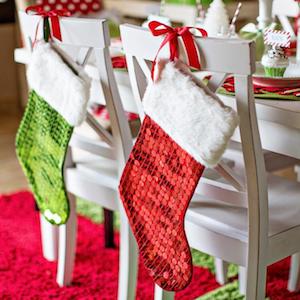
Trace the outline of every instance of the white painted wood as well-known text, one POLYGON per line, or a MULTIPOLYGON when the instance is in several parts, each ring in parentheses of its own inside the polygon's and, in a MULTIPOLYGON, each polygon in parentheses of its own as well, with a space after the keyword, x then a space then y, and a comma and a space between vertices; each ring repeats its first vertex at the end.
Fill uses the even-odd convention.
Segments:
POLYGON ((141 121, 143 120, 145 116, 142 104, 142 99, 147 87, 147 80, 145 80, 145 76, 143 73, 141 68, 137 62, 135 57, 134 57, 130 55, 126 55, 127 67, 128 67, 130 80, 136 105, 138 110, 139 116, 141 121))
MULTIPOLYGON (((137 272, 137 247, 129 226, 126 214, 123 210, 118 194, 118 186, 119 178, 132 147, 132 139, 126 115, 122 106, 112 67, 109 51, 110 40, 106 20, 66 18, 60 18, 63 43, 55 42, 55 44, 66 60, 74 65, 75 63, 84 65, 93 52, 95 59, 95 68, 98 74, 98 79, 102 87, 104 102, 109 112, 112 134, 103 129, 90 115, 87 121, 91 128, 101 137, 101 141, 75 135, 71 140, 70 146, 74 148, 69 151, 65 164, 64 170, 70 205, 70 216, 66 225, 59 226, 59 235, 57 281, 60 286, 71 284, 74 265, 76 242, 77 223, 75 195, 93 201, 102 206, 112 210, 120 210, 121 221, 120 238, 120 261, 118 299, 126 299, 131 300, 135 299, 135 292, 137 272), (78 147, 90 153, 90 158, 74 161, 70 152, 78 147)), ((29 16, 21 11, 19 15, 23 35, 26 42, 27 51, 31 51, 37 24, 41 18, 29 16)), ((41 37, 41 27, 38 33, 38 38, 41 37)), ((42 230, 42 234, 48 233, 42 230)))
POLYGON ((235 76, 236 94, 238 112, 240 117, 240 127, 245 166, 247 182, 248 200, 248 217, 249 235, 247 259, 247 278, 246 299, 265 299, 266 263, 266 255, 269 217, 268 210, 268 198, 266 176, 265 166, 258 128, 253 93, 252 77, 248 76, 235 76))
POLYGON ((295 171, 297 175, 297 181, 300 182, 300 166, 298 165, 299 166, 295 166, 295 171))
POLYGON ((129 225, 126 213, 123 207, 124 206, 120 206, 120 242, 119 269, 118 292, 118 299, 120 300, 124 299, 133 300, 135 299, 138 264, 137 255, 138 251, 137 244, 129 225))
POLYGON ((41 213, 40 216, 40 220, 41 232, 44 234, 41 234, 42 248, 44 258, 48 260, 49 261, 56 261, 58 257, 58 252, 57 254, 58 246, 58 226, 53 225, 48 222, 41 213))
POLYGON ((114 150, 113 148, 108 146, 107 144, 100 140, 92 140, 82 135, 74 133, 71 139, 70 144, 72 147, 81 149, 93 154, 102 156, 103 157, 110 159, 115 159, 114 150))
MULTIPOLYGON (((229 237, 220 233, 216 232, 215 229, 206 228, 205 226, 198 226, 197 221, 188 211, 186 216, 185 223, 185 229, 186 233, 189 243, 190 247, 209 254, 215 257, 221 257, 224 261, 233 262, 241 266, 246 266, 246 261, 247 243, 243 242, 238 239, 229 237)), ((191 202, 190 206, 193 210, 196 206, 194 202, 191 202)))
POLYGON ((259 124, 260 132, 264 149, 285 155, 300 159, 300 151, 296 147, 297 143, 299 146, 299 130, 294 128, 290 128, 274 123, 264 121, 260 121, 259 124), (273 135, 276 131, 276 141, 273 135))
MULTIPOLYGON (((296 253, 291 256, 290 269, 289 274, 288 287, 287 287, 290 292, 295 292, 300 290, 300 252, 296 253)), ((298 164, 294 169, 297 175, 297 180, 299 183, 300 179, 300 167, 298 164)))
POLYGON ((228 282, 227 271, 228 273, 228 263, 224 261, 223 260, 216 257, 214 260, 216 273, 216 280, 219 284, 223 285, 228 282))
POLYGON ((83 199, 87 199, 99 205, 99 197, 101 201, 101 206, 115 211, 119 209, 118 205, 116 202, 116 196, 118 195, 117 191, 110 188, 104 187, 99 186, 99 181, 102 177, 98 178, 100 173, 94 172, 93 177, 91 176, 91 172, 82 172, 75 169, 68 169, 66 174, 67 178, 67 189, 74 194, 83 199), (98 196, 101 195, 101 198, 98 196))
POLYGON ((219 87, 221 86, 228 75, 229 74, 223 73, 213 73, 211 78, 208 83, 208 87, 212 92, 216 92, 219 87))
POLYGON ((70 208, 70 213, 69 218, 66 224, 59 226, 59 239, 58 256, 58 260, 56 280, 59 286, 67 286, 71 284, 72 280, 75 259, 76 247, 77 225, 76 202, 75 195, 68 193, 68 196, 70 208))
POLYGON ((175 293, 173 292, 166 291, 161 288, 157 285, 155 285, 154 300, 173 300, 175 297, 175 293))
POLYGON ((268 258, 268 264, 271 264, 279 260, 283 257, 287 257, 295 253, 299 252, 299 241, 296 237, 300 234, 300 230, 298 225, 296 227, 286 231, 287 232, 282 232, 270 237, 269 241, 268 258), (278 247, 276 248, 271 248, 273 247, 278 247))
POLYGON ((113 146, 114 141, 113 140, 113 136, 104 128, 96 120, 90 112, 87 112, 87 116, 86 121, 90 126, 90 127, 94 129, 96 133, 98 133, 102 140, 106 142, 108 145, 113 146))
POLYGON ((294 292, 299 290, 300 288, 300 253, 298 253, 293 255, 292 255, 291 259, 289 276, 288 287, 287 287, 290 292, 294 292))
MULTIPOLYGON (((256 99, 255 101, 258 119, 271 122, 280 124, 286 126, 299 129, 300 127, 300 123, 299 119, 300 113, 300 101, 293 101, 271 100, 270 99, 264 100, 260 99, 256 99)), ((236 107, 236 102, 234 97, 225 96, 223 95, 219 95, 222 100, 225 104, 234 108, 236 107)))
POLYGON ((198 196, 203 196, 206 198, 217 200, 239 207, 248 208, 247 198, 247 194, 243 192, 237 192, 230 184, 218 181, 219 180, 210 180, 203 177, 196 187, 195 194, 198 196), (222 199, 219 198, 220 193, 224 193, 222 199))
MULTIPOLYGON (((66 224, 62 225, 58 227, 58 253, 57 268, 56 281, 59 286, 66 286, 71 285, 75 260, 76 247, 77 229, 76 199, 74 195, 68 192, 69 208, 70 212, 69 217, 66 224)), ((64 175, 65 179, 68 168, 73 166, 72 154, 70 146, 68 149, 64 165, 64 175)), ((47 234, 42 231, 42 235, 47 234)))
POLYGON ((244 192, 246 190, 244 182, 234 174, 234 172, 227 164, 222 161, 215 167, 215 168, 218 173, 225 179, 238 191, 244 192))
POLYGON ((239 291, 241 295, 245 295, 246 294, 247 280, 247 269, 245 267, 241 266, 239 266, 238 278, 239 280, 239 291))

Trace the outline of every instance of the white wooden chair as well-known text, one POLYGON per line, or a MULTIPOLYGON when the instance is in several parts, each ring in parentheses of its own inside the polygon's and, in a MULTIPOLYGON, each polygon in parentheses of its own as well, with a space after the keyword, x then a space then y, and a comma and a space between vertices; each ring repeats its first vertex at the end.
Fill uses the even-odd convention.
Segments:
MULTIPOLYGON (((300 194, 300 185, 296 182, 291 182, 271 175, 267 175, 260 137, 261 133, 264 148, 283 154, 294 154, 290 151, 282 150, 282 143, 278 142, 278 138, 270 140, 270 117, 281 118, 261 105, 255 105, 253 96, 252 75, 255 71, 254 50, 254 43, 246 41, 208 39, 196 39, 202 56, 202 69, 220 73, 210 85, 214 92, 220 83, 221 73, 234 73, 236 85, 236 101, 230 98, 227 104, 236 107, 241 119, 240 126, 240 137, 238 130, 233 140, 242 142, 242 159, 245 176, 235 175, 231 169, 225 167, 227 183, 222 180, 214 180, 207 178, 201 178, 194 197, 199 198, 197 194, 201 194, 200 201, 192 201, 187 213, 185 227, 187 236, 191 247, 207 253, 223 260, 235 263, 245 269, 247 278, 246 299, 265 299, 266 266, 299 251, 300 243, 298 237, 300 229, 300 223, 298 216, 300 212, 300 203, 298 198, 300 194), (258 127, 257 114, 267 120, 259 122, 261 131, 259 135, 258 127)), ((128 25, 121 25, 121 32, 134 94, 143 117, 141 102, 150 74, 149 66, 154 59, 161 43, 163 38, 153 37, 150 32, 139 27, 128 25)), ((172 294, 156 289, 156 299, 167 299, 172 298, 172 294)), ((164 47, 161 55, 169 58, 168 47, 164 47)), ((294 156, 299 158, 299 153, 294 156)))
MULTIPOLYGON (((277 17, 281 24, 283 29, 290 32, 292 38, 296 39, 296 34, 292 25, 289 18, 295 18, 299 16, 300 10, 299 6, 297 2, 292 0, 273 0, 272 12, 273 18, 277 17)), ((289 291, 296 291, 300 289, 300 253, 292 255, 288 287, 289 291)), ((299 166, 295 166, 295 170, 297 174, 297 180, 300 181, 300 170, 299 166)), ((297 48, 297 60, 300 60, 300 50, 297 48)), ((298 48, 300 46, 298 43, 297 46, 298 48)))
MULTIPOLYGON (((112 211, 120 211, 120 261, 118 299, 135 299, 135 292, 137 269, 137 252, 136 243, 131 232, 126 215, 119 200, 117 189, 119 176, 124 166, 132 146, 132 140, 128 123, 121 102, 113 73, 109 51, 110 42, 107 24, 104 20, 68 18, 60 18, 60 24, 63 43, 56 43, 73 61, 80 65, 84 65, 90 55, 94 55, 99 76, 107 108, 110 116, 112 133, 110 133, 94 122, 89 114, 87 121, 102 139, 94 140, 74 133, 70 143, 70 149, 65 164, 65 176, 69 199, 71 206, 71 213, 67 224, 58 227, 52 226, 41 218, 41 226, 43 249, 46 258, 55 259, 58 248, 58 260, 57 281, 60 286, 71 284, 75 253, 77 224, 75 195, 94 202, 112 211), (77 149, 87 152, 88 156, 77 161, 73 161, 73 154, 77 154, 77 149)), ((31 49, 37 27, 40 17, 28 15, 21 11, 19 15, 21 27, 27 49, 31 49)), ((41 27, 37 37, 41 36, 41 27)))
MULTIPOLYGON (((296 35, 293 26, 290 21, 290 18, 296 18, 300 12, 298 3, 293 0, 275 0, 271 1, 269 0, 265 1, 261 0, 260 3, 261 16, 257 19, 262 23, 262 28, 272 20, 266 16, 271 16, 275 19, 278 19, 284 30, 290 32, 293 39, 295 39, 296 35), (264 6, 264 2, 267 2, 264 6)), ((299 173, 300 171, 297 160, 292 158, 279 156, 274 153, 266 152, 265 155, 265 161, 268 172, 273 172, 296 164, 295 169, 299 182, 300 180, 299 173)), ((291 261, 290 278, 289 276, 288 289, 291 291, 299 290, 300 286, 300 254, 294 254, 291 261)), ((228 266, 225 262, 216 259, 216 271, 217 281, 222 284, 227 281, 226 275, 228 266)), ((245 279, 245 270, 240 267, 240 289, 241 293, 245 293, 245 289, 246 285, 244 281, 245 279)))

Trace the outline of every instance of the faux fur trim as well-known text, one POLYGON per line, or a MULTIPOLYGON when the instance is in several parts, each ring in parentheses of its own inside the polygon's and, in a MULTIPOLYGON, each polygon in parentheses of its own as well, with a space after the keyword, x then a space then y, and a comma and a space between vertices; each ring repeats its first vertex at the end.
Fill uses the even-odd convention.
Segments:
POLYGON ((86 116, 87 106, 89 98, 89 93, 90 85, 88 80, 82 75, 76 75, 68 65, 63 60, 59 54, 47 43, 39 42, 35 47, 31 57, 27 72, 27 77, 30 88, 34 89, 45 101, 64 117, 67 122, 72 126, 78 126, 83 122, 86 116))
POLYGON ((219 98, 200 82, 196 84, 190 77, 183 74, 175 68, 173 63, 168 63, 162 72, 161 79, 156 83, 150 83, 146 91, 143 101, 145 113, 155 121, 173 140, 200 163, 207 167, 213 167, 219 162, 235 129, 238 125, 238 117, 235 111, 223 104, 219 98))

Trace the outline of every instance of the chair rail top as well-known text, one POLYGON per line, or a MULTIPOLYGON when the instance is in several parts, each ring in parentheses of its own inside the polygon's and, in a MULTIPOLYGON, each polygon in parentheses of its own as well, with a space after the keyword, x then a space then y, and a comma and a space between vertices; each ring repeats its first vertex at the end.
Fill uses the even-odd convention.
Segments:
MULTIPOLYGON (((227 73, 232 73, 238 75, 252 75, 255 71, 255 42, 246 40, 236 39, 204 38, 195 37, 200 53, 202 71, 209 71, 227 73)), ((124 24, 120 26, 123 46, 126 53, 143 59, 153 61, 162 42, 163 36, 154 37, 148 29, 129 24, 124 24), (136 41, 140 42, 138 47, 136 41)), ((164 47, 160 53, 160 57, 169 57, 169 47, 164 47)))
MULTIPOLYGON (((77 46, 86 47, 90 47, 102 49, 110 46, 110 40, 107 22, 105 19, 73 18, 75 17, 60 17, 59 19, 61 32, 63 44, 77 46)), ((30 15, 23 11, 18 12, 21 25, 22 32, 25 36, 29 36, 33 41, 35 37, 37 27, 41 19, 41 17, 37 15, 30 15)), ((38 32, 37 36, 40 37, 42 36, 42 24, 40 24, 38 28, 38 32)))

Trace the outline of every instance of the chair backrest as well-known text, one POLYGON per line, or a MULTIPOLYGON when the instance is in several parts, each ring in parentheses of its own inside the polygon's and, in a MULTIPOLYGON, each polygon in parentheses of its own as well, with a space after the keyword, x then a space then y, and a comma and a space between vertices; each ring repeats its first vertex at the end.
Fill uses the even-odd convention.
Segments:
POLYGON ((283 27, 284 30, 291 32, 293 38, 294 36, 295 38, 295 33, 293 27, 290 22, 289 18, 294 18, 298 17, 300 11, 299 8, 297 1, 291 0, 273 0, 273 2, 272 13, 273 17, 277 17, 283 27))
MULTIPOLYGON (((114 150, 115 156, 119 161, 120 171, 125 163, 132 147, 132 141, 129 126, 121 102, 114 76, 112 66, 109 50, 110 41, 107 23, 105 20, 74 18, 69 18, 60 18, 60 25, 62 38, 62 42, 56 41, 55 42, 73 62, 84 67, 90 55, 94 55, 105 100, 111 122, 112 134, 94 122, 92 118, 88 119, 91 126, 102 136, 104 141, 110 146, 109 151, 107 147, 102 147, 104 152, 109 158, 114 150)), ((32 51, 32 46, 37 32, 37 39, 42 37, 42 29, 43 25, 39 16, 30 16, 23 12, 19 12, 20 26, 26 48, 32 51)), ((90 142, 85 143, 79 140, 77 146, 81 146, 86 150, 99 154, 100 145, 91 144, 90 142)))
MULTIPOLYGON (((217 168, 232 185, 222 184, 218 181, 201 179, 199 192, 213 199, 229 198, 236 204, 245 201, 248 207, 249 223, 253 235, 259 240, 267 238, 268 220, 268 201, 265 164, 259 134, 253 94, 252 74, 255 70, 255 47, 253 42, 240 40, 230 40, 206 38, 196 38, 201 58, 202 70, 214 72, 209 87, 214 93, 222 83, 228 73, 234 74, 236 90, 236 104, 240 120, 240 135, 245 165, 246 183, 244 187, 234 180, 235 176, 228 167, 221 164, 217 168)), ((164 37, 155 37, 146 29, 139 27, 125 24, 120 26, 123 45, 125 51, 129 74, 137 106, 142 120, 144 116, 142 100, 147 84, 151 79, 150 68, 164 37)), ((160 57, 169 57, 169 47, 165 46, 160 53, 160 57)))

